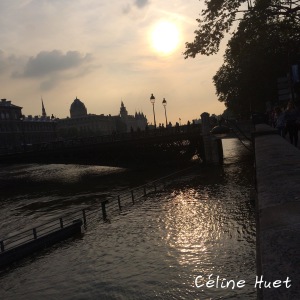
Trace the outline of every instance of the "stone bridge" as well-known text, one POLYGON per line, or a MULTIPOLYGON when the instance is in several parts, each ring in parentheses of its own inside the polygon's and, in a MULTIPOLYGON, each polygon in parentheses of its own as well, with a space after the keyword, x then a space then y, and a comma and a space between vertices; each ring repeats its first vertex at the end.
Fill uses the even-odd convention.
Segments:
POLYGON ((64 140, 46 144, 37 144, 25 149, 21 152, 0 156, 0 163, 60 163, 101 164, 115 166, 120 166, 133 163, 142 163, 147 161, 147 163, 178 160, 189 160, 195 155, 203 157, 203 149, 201 133, 201 125, 196 124, 190 125, 180 126, 168 128, 162 128, 144 131, 103 136, 99 136, 76 139, 64 140))
MULTIPOLYGON (((223 157, 222 143, 219 137, 212 135, 210 132, 212 128, 210 122, 208 113, 201 114, 202 124, 194 124, 164 128, 158 128, 150 130, 102 136, 93 136, 89 137, 56 141, 51 143, 35 144, 22 149, 20 152, 0 155, 0 163, 35 163, 92 164, 116 166, 123 166, 137 164, 167 163, 181 161, 188 161, 195 157, 199 157, 203 162, 217 164, 222 163, 223 157)), ((250 121, 235 124, 231 123, 226 124, 230 127, 230 132, 220 138, 231 137, 242 139, 245 137, 244 131, 250 136, 250 131, 253 126, 250 121)))

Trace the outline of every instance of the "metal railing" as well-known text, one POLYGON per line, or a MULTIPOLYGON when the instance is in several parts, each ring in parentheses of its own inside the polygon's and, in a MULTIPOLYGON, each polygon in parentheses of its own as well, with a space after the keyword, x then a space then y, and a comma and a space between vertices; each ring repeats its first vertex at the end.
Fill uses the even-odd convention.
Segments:
POLYGON ((26 152, 33 152, 37 151, 42 152, 51 150, 55 150, 67 148, 80 147, 84 146, 117 142, 132 141, 152 138, 156 137, 173 136, 180 136, 184 135, 188 133, 201 133, 201 124, 191 124, 189 125, 177 126, 165 128, 159 128, 140 131, 136 131, 123 133, 115 133, 107 135, 97 135, 84 137, 64 138, 60 140, 33 144, 25 148, 23 147, 15 147, 10 149, 2 148, 0 150, 0 155, 16 154, 26 152))
POLYGON ((87 228, 88 221, 102 219, 105 223, 108 219, 108 214, 111 216, 121 213, 129 209, 134 205, 146 198, 145 197, 165 189, 166 185, 171 183, 173 177, 194 167, 194 165, 166 176, 139 186, 117 195, 111 199, 105 199, 100 202, 101 206, 88 206, 80 210, 70 212, 57 218, 41 224, 27 230, 13 233, 2 239, 0 239, 0 254, 6 251, 30 242, 71 225, 76 220, 81 219, 85 228, 87 228))
POLYGON ((64 228, 74 223, 74 219, 78 219, 83 218, 84 222, 86 222, 86 217, 87 213, 85 208, 80 211, 74 212, 65 215, 29 229, 20 232, 14 233, 5 238, 0 241, 0 253, 15 248, 32 241, 37 240, 37 239, 64 228))

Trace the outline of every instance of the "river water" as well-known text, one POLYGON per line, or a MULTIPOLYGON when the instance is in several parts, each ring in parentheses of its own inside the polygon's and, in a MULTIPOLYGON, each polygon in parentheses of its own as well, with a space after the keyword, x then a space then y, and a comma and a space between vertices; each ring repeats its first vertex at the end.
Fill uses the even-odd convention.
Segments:
MULTIPOLYGON (((148 195, 143 201, 122 213, 110 216, 110 223, 104 223, 99 219, 90 223, 84 233, 79 237, 65 241, 14 264, 0 273, 0 298, 4 300, 15 299, 129 299, 256 299, 256 292, 253 286, 256 274, 255 263, 255 217, 253 199, 253 162, 247 150, 236 139, 225 139, 223 145, 225 158, 223 166, 205 167, 198 165, 173 177, 164 191, 148 195), (214 283, 212 287, 206 285, 211 274, 210 279, 223 279, 235 281, 244 280, 246 284, 239 288, 222 288, 214 283)), ((0 172, 1 197, 0 202, 0 238, 4 237, 17 228, 31 228, 38 222, 44 222, 65 212, 87 206, 99 206, 99 199, 109 199, 117 194, 174 171, 169 169, 133 170, 96 166, 62 165, 32 165, 2 166, 0 172)))

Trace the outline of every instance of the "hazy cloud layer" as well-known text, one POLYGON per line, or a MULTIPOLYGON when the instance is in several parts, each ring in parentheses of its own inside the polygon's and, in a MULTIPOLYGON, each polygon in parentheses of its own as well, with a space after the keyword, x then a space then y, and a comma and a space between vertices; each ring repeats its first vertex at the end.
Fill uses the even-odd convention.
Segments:
POLYGON ((91 60, 91 55, 87 54, 88 55, 83 56, 77 51, 69 51, 65 54, 58 50, 54 50, 50 52, 45 51, 41 52, 34 57, 30 57, 25 66, 24 71, 18 76, 25 77, 39 77, 51 74, 51 73, 58 72, 74 68, 79 66, 91 60))
MULTIPOLYGON (((148 94, 153 92, 157 98, 167 97, 168 102, 168 118, 178 120, 179 115, 182 121, 204 111, 211 112, 213 106, 225 107, 223 103, 217 102, 212 77, 222 63, 222 52, 218 57, 208 58, 199 57, 193 60, 184 60, 182 54, 185 46, 183 42, 193 40, 197 24, 195 20, 204 6, 203 1, 169 0, 164 1, 154 0, 128 0, 124 1, 84 0, 0 0, 0 41, 0 75, 1 97, 10 98, 17 105, 23 106, 25 114, 40 114, 40 95, 51 100, 52 112, 59 117, 69 115, 69 102, 77 95, 85 99, 90 112, 108 114, 115 111, 121 97, 126 101, 128 112, 138 108, 151 117, 152 111, 148 94), (156 51, 151 39, 151 33, 155 24, 162 20, 173 22, 180 29, 181 43, 175 51, 166 56, 156 51), (182 99, 189 99, 189 105, 184 106, 182 99), (63 105, 61 99, 66 99, 63 105)), ((162 105, 157 113, 157 120, 165 118, 162 105)))

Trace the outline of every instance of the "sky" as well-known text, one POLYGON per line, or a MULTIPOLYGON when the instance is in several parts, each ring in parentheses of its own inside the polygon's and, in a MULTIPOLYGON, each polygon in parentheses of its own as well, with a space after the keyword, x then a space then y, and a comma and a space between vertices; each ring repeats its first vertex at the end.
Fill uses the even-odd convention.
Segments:
POLYGON ((90 114, 118 115, 123 100, 129 114, 140 112, 146 114, 149 124, 154 122, 150 97, 153 92, 155 99, 156 123, 166 122, 162 103, 163 97, 168 102, 166 106, 168 121, 185 123, 189 120, 198 119, 203 112, 219 114, 225 110, 224 104, 217 100, 212 78, 223 62, 223 51, 213 56, 199 56, 195 58, 184 59, 185 42, 192 42, 198 25, 196 21, 203 7, 203 1, 193 0, 128 0, 122 1, 114 0, 0 0, 0 98, 11 100, 13 104, 23 107, 22 112, 26 115, 41 115, 41 97, 44 103, 47 114, 62 118, 70 116, 70 106, 76 97, 82 101, 90 114), (153 33, 157 24, 163 21, 168 22, 177 28, 178 45, 170 52, 162 52, 156 49, 163 41, 153 42, 153 33))

